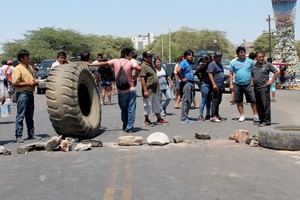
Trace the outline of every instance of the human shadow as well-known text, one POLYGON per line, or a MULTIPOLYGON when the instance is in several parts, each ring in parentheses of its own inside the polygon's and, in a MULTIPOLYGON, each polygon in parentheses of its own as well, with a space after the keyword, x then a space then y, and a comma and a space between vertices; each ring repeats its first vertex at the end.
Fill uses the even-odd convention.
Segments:
POLYGON ((14 143, 17 141, 15 140, 0 140, 0 146, 2 146, 8 144, 14 143))
POLYGON ((0 122, 0 126, 1 125, 14 124, 16 122, 14 121, 3 121, 5 122, 0 122))

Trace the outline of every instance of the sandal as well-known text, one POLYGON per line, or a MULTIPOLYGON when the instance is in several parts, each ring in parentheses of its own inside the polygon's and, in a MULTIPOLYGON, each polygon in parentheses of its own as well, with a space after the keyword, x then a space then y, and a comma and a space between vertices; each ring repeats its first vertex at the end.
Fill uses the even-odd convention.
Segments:
POLYGON ((180 109, 180 107, 178 106, 173 107, 176 109, 180 109))

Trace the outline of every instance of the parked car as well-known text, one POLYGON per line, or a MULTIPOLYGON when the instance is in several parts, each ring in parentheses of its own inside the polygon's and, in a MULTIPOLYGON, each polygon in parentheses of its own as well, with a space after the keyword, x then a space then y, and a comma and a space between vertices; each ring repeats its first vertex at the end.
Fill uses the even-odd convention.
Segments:
MULTIPOLYGON (((223 56, 221 62, 224 68, 224 74, 223 72, 224 78, 224 91, 227 87, 228 89, 230 84, 229 82, 230 66, 230 61, 227 57, 223 56)), ((214 51, 201 50, 200 52, 199 50, 199 54, 195 54, 193 58, 192 64, 191 65, 192 69, 194 72, 194 74, 196 70, 200 59, 204 59, 204 56, 208 54, 212 56, 213 58, 214 52, 214 51)), ((200 82, 197 76, 195 74, 194 79, 195 80, 194 82, 197 86, 198 84, 198 89, 200 89, 199 86, 200 82)))
POLYGON ((166 72, 169 77, 171 77, 171 80, 174 76, 174 70, 176 63, 166 63, 165 66, 166 72))
POLYGON ((44 60, 40 63, 39 68, 35 76, 39 81, 39 83, 37 87, 37 94, 40 94, 45 93, 46 89, 46 84, 47 80, 51 67, 52 63, 53 63, 57 60, 53 59, 47 59, 45 60, 44 60))

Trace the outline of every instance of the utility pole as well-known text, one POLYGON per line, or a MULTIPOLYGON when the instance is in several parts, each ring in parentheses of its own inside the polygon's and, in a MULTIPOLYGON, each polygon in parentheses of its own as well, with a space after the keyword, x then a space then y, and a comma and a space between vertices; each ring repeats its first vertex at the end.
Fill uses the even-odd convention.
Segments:
POLYGON ((266 21, 268 22, 268 27, 269 41, 269 57, 272 58, 272 54, 271 41, 271 25, 270 21, 271 23, 271 18, 269 14, 268 17, 266 21))
POLYGON ((170 27, 166 24, 162 24, 163 26, 167 26, 168 27, 169 41, 169 51, 168 54, 169 52, 168 59, 170 64, 171 62, 171 31, 170 27))
POLYGON ((169 26, 169 63, 171 63, 171 30, 169 26))
POLYGON ((163 63, 164 52, 164 48, 163 39, 163 33, 162 36, 162 48, 161 52, 162 50, 161 59, 163 63))

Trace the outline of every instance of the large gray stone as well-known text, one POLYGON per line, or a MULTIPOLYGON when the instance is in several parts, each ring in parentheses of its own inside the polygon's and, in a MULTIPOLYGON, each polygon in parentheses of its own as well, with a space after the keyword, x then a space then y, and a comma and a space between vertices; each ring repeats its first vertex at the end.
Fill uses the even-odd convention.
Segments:
POLYGON ((210 140, 211 138, 211 136, 206 133, 195 133, 195 137, 196 139, 205 140, 210 140))
POLYGON ((181 135, 177 135, 173 137, 174 144, 175 143, 182 143, 184 141, 182 136, 181 135))
POLYGON ((20 154, 24 154, 31 151, 38 151, 45 150, 45 144, 47 143, 43 142, 34 142, 36 143, 25 144, 27 145, 22 145, 17 148, 17 153, 20 154))
POLYGON ((249 131, 247 130, 246 130, 241 129, 237 130, 234 134, 235 141, 238 143, 246 143, 246 142, 250 136, 249 131))
POLYGON ((170 143, 170 139, 169 138, 165 133, 159 132, 155 132, 151 134, 147 137, 147 143, 150 145, 158 145, 160 146, 165 145, 170 143))
POLYGON ((74 149, 76 151, 86 151, 90 150, 92 145, 90 144, 92 143, 85 144, 79 143, 79 145, 78 143, 74 149))
POLYGON ((140 136, 122 136, 118 138, 118 145, 123 146, 138 146, 143 144, 144 142, 142 137, 140 136))
POLYGON ((101 141, 96 139, 85 139, 87 140, 82 140, 81 143, 86 144, 91 143, 91 146, 94 147, 102 147, 103 145, 101 141))
POLYGON ((11 155, 11 150, 8 149, 2 146, 0 146, 0 154, 5 155, 11 155))

